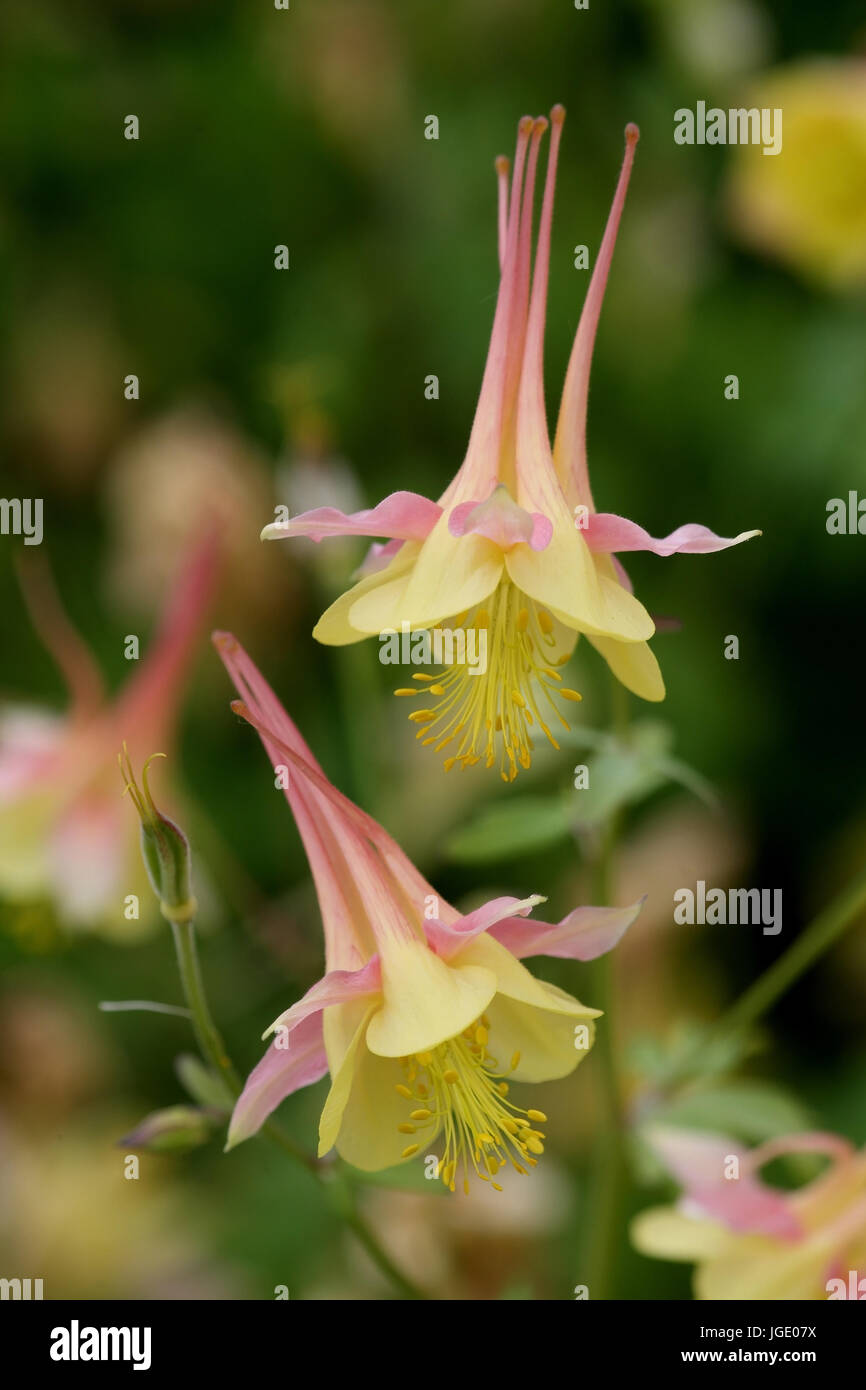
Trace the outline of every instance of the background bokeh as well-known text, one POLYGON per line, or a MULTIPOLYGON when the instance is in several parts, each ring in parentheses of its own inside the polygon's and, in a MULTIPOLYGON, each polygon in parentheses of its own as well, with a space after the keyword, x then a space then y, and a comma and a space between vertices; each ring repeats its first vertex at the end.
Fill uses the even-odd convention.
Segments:
MULTIPOLYGON (((651 715, 668 726, 674 754, 714 785, 720 804, 711 809, 680 787, 661 788, 627 815, 616 900, 649 891, 648 907, 618 955, 620 1034, 638 1109, 651 1063, 695 1021, 712 1020, 862 865, 864 840, 863 537, 827 535, 826 502, 866 486, 866 268, 856 244, 866 245, 866 26, 858 3, 791 7, 732 0, 638 0, 574 10, 567 0, 316 0, 290 9, 194 0, 7 0, 0 17, 0 233, 3 496, 45 498, 44 560, 113 689, 126 680, 125 635, 147 637, 201 519, 215 506, 228 522, 227 552, 211 625, 234 629, 262 667, 335 782, 390 828, 450 901, 545 891, 558 915, 589 894, 585 833, 520 853, 460 853, 461 831, 502 796, 569 797, 573 748, 540 761, 513 789, 494 786, 479 769, 450 777, 415 743, 373 646, 327 651, 311 642, 310 627, 364 555, 355 543, 259 545, 275 504, 368 506, 396 487, 438 496, 461 461, 480 381, 496 288, 494 155, 510 150, 518 116, 563 102, 568 110, 556 207, 546 363, 549 402, 555 404, 587 282, 572 248, 597 249, 620 162, 625 121, 638 121, 642 136, 596 349, 588 441, 596 502, 661 534, 694 519, 725 535, 760 526, 764 537, 716 557, 630 558, 635 589, 652 613, 679 620, 654 640, 670 695, 651 715), (751 192, 773 161, 756 152, 673 144, 673 111, 696 103, 743 105, 774 82, 807 134, 785 147, 770 230, 751 192), (672 893, 697 881, 783 889, 785 925, 777 938, 746 927, 674 927, 672 893), (809 217, 830 219, 832 235, 808 237, 809 217), (291 269, 273 268, 278 243, 290 246, 291 269), (123 398, 127 374, 140 376, 140 400, 123 398), (726 635, 740 637, 739 661, 723 659, 726 635), (139 141, 122 138, 128 113, 140 119, 139 141), (439 141, 422 138, 429 113, 439 116, 439 141), (425 400, 424 377, 439 376, 440 399, 425 400), (724 399, 727 374, 739 376, 739 400, 724 399)), ((218 1141, 184 1156, 142 1155, 140 1182, 124 1182, 117 1140, 148 1112, 183 1099, 173 1062, 192 1045, 182 1018, 97 1012, 100 999, 180 1000, 168 931, 129 944, 65 926, 59 904, 40 896, 0 906, 0 1273, 45 1277, 46 1296, 268 1298, 282 1284, 296 1297, 376 1297, 388 1290, 343 1232, 311 1178, 261 1143, 222 1157, 218 1141)), ((207 902, 202 953, 214 1010, 244 1071, 258 1058, 262 1028, 322 971, 318 914, 295 829, 254 735, 229 712, 230 685, 203 634, 169 775, 179 786, 207 902)), ((365 1205, 384 1242, 444 1297, 568 1298, 577 1282, 595 1109, 591 1058, 574 1079, 549 1089, 550 1145, 535 1177, 495 1206, 370 1185, 365 1205)), ((866 1142, 866 947, 861 923, 774 1011, 761 1047, 739 1071, 757 1113, 781 1107, 780 1128, 813 1122, 866 1142)), ((0 537, 3 697, 15 705, 62 711, 65 689, 26 617, 11 559, 21 542, 0 537)), ((617 1290, 625 1298, 687 1296, 688 1269, 645 1261, 623 1246, 617 1290)), ((587 725, 607 724, 608 688, 592 655, 575 659, 587 725)), ((286 1127, 311 1145, 324 1092, 321 1085, 284 1105, 286 1127)), ((558 962, 546 975, 593 1004, 583 967, 558 962)), ((651 1169, 630 1197, 635 1210, 663 1190, 651 1169)))

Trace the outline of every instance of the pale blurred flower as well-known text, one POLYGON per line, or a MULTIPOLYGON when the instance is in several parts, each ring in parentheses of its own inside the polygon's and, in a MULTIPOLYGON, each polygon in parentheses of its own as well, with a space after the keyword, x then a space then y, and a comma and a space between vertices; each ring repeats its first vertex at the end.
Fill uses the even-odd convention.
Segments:
POLYGON ((775 1139, 745 1153, 732 1138, 660 1128, 647 1136, 684 1191, 678 1206, 643 1211, 631 1227, 636 1248, 655 1258, 695 1262, 695 1296, 700 1300, 823 1300, 832 1291, 831 1280, 840 1280, 847 1287, 852 1270, 858 1281, 866 1271, 866 1151, 857 1152, 848 1141, 832 1134, 802 1133, 775 1139), (832 1162, 818 1178, 793 1191, 783 1191, 766 1185, 759 1170, 773 1159, 790 1154, 825 1154, 832 1162))
POLYGON ((101 677, 89 652, 68 622, 44 574, 31 574, 25 588, 34 621, 67 681, 72 701, 64 719, 45 719, 33 711, 12 710, 0 722, 0 892, 13 903, 51 900, 62 923, 75 931, 98 931, 119 940, 132 941, 148 931, 159 918, 141 861, 135 817, 123 800, 117 756, 125 740, 136 763, 170 745, 201 622, 212 594, 216 565, 216 541, 208 532, 193 551, 165 609, 160 627, 122 691, 112 702, 103 695, 101 677))
POLYGON ((220 528, 223 547, 220 610, 223 617, 242 612, 247 623, 273 611, 274 597, 287 570, 257 540, 263 521, 274 515, 271 485, 262 461, 248 441, 225 423, 204 412, 186 408, 147 426, 119 452, 107 484, 107 501, 114 542, 106 573, 106 591, 113 603, 138 613, 151 613, 167 593, 182 560, 203 521, 209 518, 220 528))

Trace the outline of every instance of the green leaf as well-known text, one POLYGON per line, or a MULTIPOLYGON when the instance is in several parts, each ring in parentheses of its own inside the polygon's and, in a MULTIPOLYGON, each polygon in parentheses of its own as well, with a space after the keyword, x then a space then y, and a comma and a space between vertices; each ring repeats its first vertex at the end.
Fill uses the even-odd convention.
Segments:
POLYGON ((559 798, 524 798, 495 804, 481 813, 468 825, 454 832, 446 843, 446 853, 455 861, 465 863, 489 862, 547 847, 568 836, 570 804, 559 798))
POLYGON ((223 1078, 201 1061, 197 1056, 190 1054, 182 1054, 175 1059, 175 1069, 179 1079, 185 1090, 199 1105, 228 1114, 233 1107, 233 1098, 223 1078))
POLYGON ((755 1145, 778 1135, 792 1133, 809 1127, 812 1121, 809 1111, 797 1100, 773 1084, 759 1081, 733 1081, 683 1093, 654 1113, 653 1123, 669 1124, 681 1128, 714 1132, 733 1136, 755 1145))

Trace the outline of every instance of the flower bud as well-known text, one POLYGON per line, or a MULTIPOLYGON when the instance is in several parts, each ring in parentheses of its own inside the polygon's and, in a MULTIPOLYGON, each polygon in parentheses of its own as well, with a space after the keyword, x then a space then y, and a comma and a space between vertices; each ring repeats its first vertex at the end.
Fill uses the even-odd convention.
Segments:
POLYGON ((215 1116, 208 1111, 187 1105, 178 1105, 154 1112, 147 1116, 128 1134, 117 1141, 118 1147, 151 1152, 180 1152, 200 1146, 210 1140, 215 1124, 222 1118, 219 1114, 215 1116))
POLYGON ((148 767, 154 758, 167 756, 163 754, 154 754, 144 763, 140 788, 136 781, 126 743, 118 759, 125 784, 125 792, 129 793, 141 821, 141 848, 144 865, 164 916, 172 922, 192 921, 197 911, 197 902, 191 891, 191 860, 189 844, 182 830, 156 808, 148 785, 148 767))

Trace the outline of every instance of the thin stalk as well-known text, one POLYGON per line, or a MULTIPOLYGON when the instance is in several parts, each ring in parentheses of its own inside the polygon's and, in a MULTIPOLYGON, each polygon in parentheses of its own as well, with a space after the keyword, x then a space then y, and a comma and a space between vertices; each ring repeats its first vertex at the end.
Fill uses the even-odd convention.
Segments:
MULTIPOLYGON (((627 1178, 627 1160, 615 1021, 614 961, 610 954, 591 963, 588 996, 594 1006, 603 1009, 603 1017, 599 1020, 596 1050, 599 1065, 596 1076, 599 1113, 599 1132, 596 1141, 587 1207, 589 1222, 585 1253, 589 1295, 595 1300, 611 1297, 615 1264, 621 1237, 621 1213, 627 1178)), ((619 827, 617 817, 612 817, 604 831, 594 866, 592 900, 596 905, 609 905, 611 900, 613 859, 619 827)))
POLYGON ((792 944, 744 993, 716 1025, 706 1042, 705 1046, 715 1046, 750 1027, 766 1014, 783 994, 830 948, 866 907, 866 870, 864 870, 806 927, 792 944))
MULTIPOLYGON (((335 1210, 347 1224, 379 1269, 404 1298, 418 1300, 425 1298, 424 1293, 394 1264, 357 1208, 353 1187, 345 1175, 340 1175, 337 1181, 328 1180, 315 1157, 304 1150, 273 1121, 267 1121, 261 1131, 288 1155, 305 1166, 327 1193, 335 1210)), ((201 1053, 218 1071, 235 1097, 241 1093, 242 1084, 209 1009, 198 956, 194 923, 171 921, 183 989, 192 1018, 192 1024, 201 1053)))

